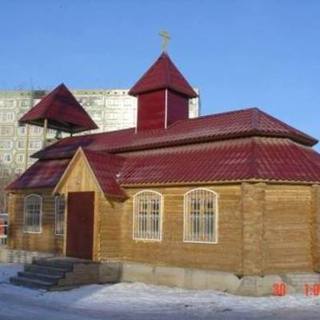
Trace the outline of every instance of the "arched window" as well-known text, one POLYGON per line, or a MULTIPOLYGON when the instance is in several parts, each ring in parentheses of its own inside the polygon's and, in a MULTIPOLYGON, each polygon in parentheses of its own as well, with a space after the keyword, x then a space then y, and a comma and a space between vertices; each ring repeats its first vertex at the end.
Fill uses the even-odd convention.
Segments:
POLYGON ((197 188, 186 193, 184 197, 184 241, 187 242, 216 243, 217 243, 218 204, 218 195, 209 189, 201 188, 197 188))
POLYGON ((41 233, 41 226, 42 204, 42 198, 40 195, 32 194, 27 196, 26 196, 24 200, 24 232, 35 233, 41 233))
POLYGON ((162 225, 162 195, 157 192, 153 191, 145 190, 147 191, 142 191, 136 194, 133 199, 133 238, 137 240, 161 240, 162 225))
POLYGON ((63 235, 64 233, 64 222, 65 204, 65 200, 64 196, 60 195, 59 195, 55 197, 55 234, 58 235, 63 235))

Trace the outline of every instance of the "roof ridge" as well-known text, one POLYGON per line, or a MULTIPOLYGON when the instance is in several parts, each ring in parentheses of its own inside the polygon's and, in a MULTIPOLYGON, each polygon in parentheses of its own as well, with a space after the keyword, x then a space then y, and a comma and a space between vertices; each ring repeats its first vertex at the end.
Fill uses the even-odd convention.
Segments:
POLYGON ((270 118, 278 123, 282 126, 286 128, 289 132, 295 135, 300 134, 306 137, 307 138, 314 140, 316 140, 316 143, 319 141, 317 140, 308 134, 301 131, 281 120, 261 110, 260 109, 260 113, 264 116, 270 119, 270 118))
POLYGON ((88 146, 81 147, 82 146, 78 147, 82 149, 84 153, 100 155, 101 156, 111 157, 114 158, 125 159, 126 157, 120 154, 112 153, 106 150, 101 151, 93 150, 87 147, 88 146))
POLYGON ((171 125, 166 129, 168 129, 173 127, 179 123, 183 122, 200 120, 208 118, 212 118, 226 115, 231 114, 249 111, 254 110, 260 111, 262 110, 257 107, 246 107, 248 108, 244 108, 228 111, 222 112, 206 115, 204 115, 192 118, 178 120, 171 125))
POLYGON ((253 114, 252 117, 252 125, 253 129, 258 130, 259 130, 260 121, 260 117, 261 111, 259 109, 253 108, 255 109, 252 109, 253 114))
MULTIPOLYGON (((320 173, 320 161, 319 163, 315 162, 315 160, 305 151, 300 145, 299 147, 295 144, 297 143, 292 143, 294 144, 294 148, 307 160, 306 165, 307 163, 309 167, 310 162, 315 166, 318 168, 318 169, 320 173)), ((310 149, 307 150, 310 151, 318 154, 319 153, 310 148, 310 149)), ((304 147, 303 145, 302 147, 304 147)))

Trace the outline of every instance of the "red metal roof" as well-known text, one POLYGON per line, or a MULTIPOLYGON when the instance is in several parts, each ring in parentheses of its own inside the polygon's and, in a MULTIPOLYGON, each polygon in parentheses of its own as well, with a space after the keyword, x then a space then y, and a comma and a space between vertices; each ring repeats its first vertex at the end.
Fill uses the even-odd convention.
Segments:
POLYGON ((185 95, 191 98, 197 97, 197 93, 193 89, 171 60, 167 53, 163 52, 160 56, 156 61, 129 91, 129 94, 136 96, 143 93, 155 90, 164 89, 168 88, 185 95))
POLYGON ((320 161, 319 154, 309 148, 296 144, 288 139, 268 138, 245 138, 243 139, 229 140, 207 144, 155 150, 147 153, 139 153, 135 155, 127 155, 119 179, 121 185, 181 183, 194 183, 258 180, 269 181, 280 181, 320 183, 320 161))
POLYGON ((33 157, 37 157, 43 159, 70 158, 80 146, 95 151, 105 151, 116 153, 131 151, 142 150, 196 143, 254 136, 277 137, 288 138, 308 146, 314 145, 317 140, 306 134, 255 108, 246 109, 179 121, 166 129, 148 130, 135 133, 135 129, 130 129, 66 138, 34 154, 33 157))
POLYGON ((115 197, 119 199, 124 199, 127 197, 125 193, 118 183, 117 181, 119 173, 122 167, 124 160, 122 157, 115 155, 110 154, 91 151, 84 149, 83 151, 94 174, 102 190, 106 195, 111 197, 115 197))
POLYGON ((43 98, 41 101, 25 114, 19 121, 19 123, 27 123, 40 126, 43 126, 44 119, 48 119, 48 127, 54 129, 60 130, 73 133, 95 129, 99 128, 97 126, 84 109, 64 84, 61 84, 43 98))
MULTIPOLYGON (((188 145, 177 147, 150 150, 141 152, 129 153, 121 156, 84 150, 87 159, 103 191, 108 195, 124 199, 126 195, 120 186, 140 185, 199 183, 213 182, 211 183, 245 181, 267 181, 311 183, 320 183, 320 155, 309 147, 303 146, 294 142, 289 139, 277 138, 249 137, 240 139, 233 139, 208 143, 188 145)), ((40 160, 9 186, 8 190, 15 189, 44 187, 54 187, 64 172, 69 160, 40 160)))
POLYGON ((67 166, 71 159, 60 159, 58 160, 40 160, 35 163, 28 169, 19 177, 6 187, 6 190, 12 190, 30 188, 53 188, 57 183, 65 170, 67 166))

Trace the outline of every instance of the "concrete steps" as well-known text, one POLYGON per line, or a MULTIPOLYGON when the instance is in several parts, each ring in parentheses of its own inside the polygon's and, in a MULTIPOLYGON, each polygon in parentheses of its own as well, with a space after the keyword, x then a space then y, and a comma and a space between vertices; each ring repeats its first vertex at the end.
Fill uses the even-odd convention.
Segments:
POLYGON ((30 288, 50 290, 63 290, 84 284, 99 283, 99 264, 95 263, 91 261, 73 258, 62 257, 60 258, 38 258, 33 260, 32 263, 25 264, 24 271, 20 272, 14 277, 10 278, 10 282, 15 285, 25 286, 30 288))
POLYGON ((50 290, 58 286, 60 280, 65 278, 66 273, 73 271, 73 261, 65 261, 62 259, 52 259, 54 258, 46 259, 42 258, 40 259, 34 259, 31 264, 25 264, 23 272, 18 272, 17 276, 10 278, 10 282, 13 284, 27 287, 31 288, 40 289, 50 290))
POLYGON ((27 287, 31 288, 40 289, 50 290, 58 286, 61 279, 65 278, 65 274, 68 272, 72 272, 73 268, 73 265, 71 261, 64 261, 60 259, 46 259, 43 258, 39 259, 34 259, 31 264, 25 264, 23 272, 18 272, 17 276, 10 278, 10 282, 13 284, 27 287))
POLYGON ((51 282, 44 281, 37 279, 28 278, 28 277, 17 276, 15 277, 10 278, 10 282, 13 284, 30 288, 37 289, 41 289, 50 290, 50 288, 54 286, 51 282))
POLYGON ((18 272, 18 273, 17 277, 22 278, 34 279, 44 281, 50 283, 57 284, 57 283, 62 276, 56 275, 52 275, 43 273, 29 272, 18 272))
POLYGON ((42 259, 35 259, 32 264, 35 266, 43 267, 47 267, 51 268, 60 269, 64 271, 71 271, 73 270, 73 266, 75 262, 78 262, 78 260, 60 259, 46 259, 40 258, 42 259))

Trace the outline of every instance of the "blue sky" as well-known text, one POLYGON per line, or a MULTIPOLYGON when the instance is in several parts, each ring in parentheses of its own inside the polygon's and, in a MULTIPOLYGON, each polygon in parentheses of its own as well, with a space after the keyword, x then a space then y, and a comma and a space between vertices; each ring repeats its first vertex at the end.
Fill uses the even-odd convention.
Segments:
POLYGON ((0 89, 20 89, 41 88, 50 89, 64 81, 70 88, 105 88, 130 87, 160 54, 160 38, 158 34, 161 29, 169 30, 172 38, 169 48, 169 54, 192 85, 200 87, 202 103, 202 115, 251 106, 257 106, 303 131, 320 139, 320 1, 304 0, 144 0, 77 0, 72 1, 54 0, 0 0, 0 89))

